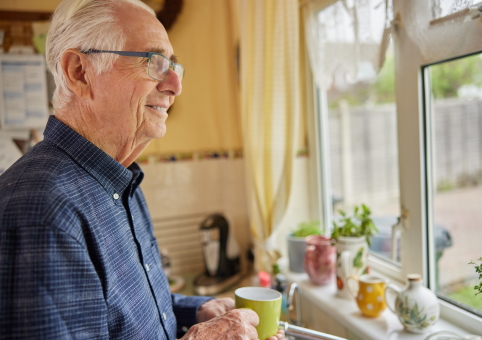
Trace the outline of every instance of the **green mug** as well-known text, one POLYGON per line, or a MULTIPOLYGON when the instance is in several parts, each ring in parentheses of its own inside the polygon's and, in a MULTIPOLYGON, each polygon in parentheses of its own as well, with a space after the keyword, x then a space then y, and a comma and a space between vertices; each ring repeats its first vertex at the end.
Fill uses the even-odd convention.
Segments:
POLYGON ((247 308, 254 311, 258 314, 260 321, 256 328, 259 340, 265 340, 268 338, 277 334, 280 320, 282 300, 282 296, 280 292, 272 289, 259 287, 243 287, 235 290, 235 300, 236 308, 247 308))

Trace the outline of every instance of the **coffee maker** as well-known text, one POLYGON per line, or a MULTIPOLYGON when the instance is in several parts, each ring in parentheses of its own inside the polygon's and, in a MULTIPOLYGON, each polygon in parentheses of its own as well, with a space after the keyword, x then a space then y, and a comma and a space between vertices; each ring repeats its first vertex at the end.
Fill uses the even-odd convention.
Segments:
POLYGON ((205 272, 201 274, 194 279, 194 290, 197 295, 214 295, 223 291, 240 280, 241 276, 240 265, 239 247, 230 229, 228 221, 224 215, 216 213, 208 216, 200 225, 200 235, 205 267, 205 272))

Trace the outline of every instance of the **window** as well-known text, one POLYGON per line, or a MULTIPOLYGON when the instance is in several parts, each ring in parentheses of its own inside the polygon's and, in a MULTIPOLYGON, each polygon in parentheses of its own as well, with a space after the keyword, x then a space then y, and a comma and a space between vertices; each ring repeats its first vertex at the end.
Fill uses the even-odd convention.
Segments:
POLYGON ((364 203, 370 208, 375 224, 379 231, 372 239, 371 252, 386 259, 399 261, 399 252, 392 253, 392 228, 397 222, 400 211, 398 173, 398 160, 397 129, 394 82, 394 57, 391 49, 381 71, 377 75, 372 65, 367 63, 359 72, 367 72, 355 81, 350 81, 341 68, 336 68, 333 75, 334 81, 327 93, 328 107, 330 163, 334 216, 338 217, 337 211, 341 210, 351 213, 354 207, 364 203))
MULTIPOLYGON (((462 325, 474 333, 482 329, 481 308, 476 301, 473 288, 475 277, 474 266, 467 263, 482 256, 482 248, 477 244, 482 235, 482 209, 477 209, 482 199, 482 81, 482 22, 473 0, 455 1, 452 7, 448 1, 427 0, 421 1, 393 0, 394 20, 391 20, 393 50, 388 49, 384 67, 378 74, 352 81, 340 69, 324 70, 324 75, 333 80, 320 89, 320 126, 328 126, 329 138, 321 137, 322 143, 329 146, 329 166, 325 165, 323 172, 332 172, 327 182, 331 190, 323 190, 325 196, 333 191, 336 195, 324 199, 332 199, 336 208, 348 208, 354 204, 365 203, 373 207, 374 217, 401 216, 403 225, 397 266, 386 259, 391 256, 383 249, 371 249, 379 255, 371 257, 377 268, 394 279, 405 280, 408 273, 420 273, 428 287, 435 291, 440 298, 443 316, 462 325), (375 92, 384 74, 394 74, 395 89, 385 103, 381 96, 368 96, 375 92), (384 181, 393 189, 388 196, 378 201, 377 192, 384 181), (395 170, 382 175, 380 168, 385 166, 382 158, 389 159, 395 170), (450 76, 459 69, 466 74, 462 82, 450 76), (383 117, 376 123, 371 119, 378 115, 383 117), (380 137, 387 131, 394 138, 380 137), (390 110, 395 110, 395 117, 390 119, 390 110), (436 5, 442 10, 435 14, 436 5), (372 146, 381 147, 377 152, 372 146)), ((320 16, 331 14, 320 26, 327 25, 331 19, 339 24, 344 22, 334 9, 341 4, 340 0, 321 10, 320 16)), ((358 63, 358 71, 371 74, 366 64, 358 63)), ((358 42, 359 53, 367 41, 358 42)), ((376 8, 368 1, 364 1, 372 9, 376 8)), ((345 20, 347 26, 356 21, 345 20)), ((327 58, 324 68, 331 64, 327 58)), ((344 6, 357 1, 346 1, 344 6)))
POLYGON ((397 121, 395 99, 395 89, 394 50, 389 35, 385 35, 387 24, 391 18, 391 1, 381 2, 377 0, 370 0, 362 2, 352 1, 337 2, 321 10, 318 14, 317 21, 323 60, 325 93, 327 111, 324 125, 329 136, 324 142, 328 151, 324 157, 330 165, 324 169, 331 174, 326 182, 330 187, 333 218, 337 219, 341 210, 351 215, 354 208, 364 204, 370 208, 374 222, 379 231, 371 240, 370 250, 372 255, 395 266, 395 270, 400 272, 400 237, 394 226, 398 225, 398 218, 400 214, 400 202, 397 133, 397 121), (380 60, 380 56, 384 56, 384 62, 380 60))
POLYGON ((474 287, 479 281, 473 266, 468 263, 481 257, 482 250, 480 246, 482 215, 480 207, 482 200, 482 53, 449 61, 427 66, 424 73, 426 87, 425 96, 426 127, 431 157, 426 160, 431 164, 427 168, 431 170, 427 175, 429 180, 428 207, 433 226, 430 240, 433 245, 433 254, 430 258, 430 266, 435 272, 434 289, 440 297, 482 317, 482 295, 474 295, 474 287))

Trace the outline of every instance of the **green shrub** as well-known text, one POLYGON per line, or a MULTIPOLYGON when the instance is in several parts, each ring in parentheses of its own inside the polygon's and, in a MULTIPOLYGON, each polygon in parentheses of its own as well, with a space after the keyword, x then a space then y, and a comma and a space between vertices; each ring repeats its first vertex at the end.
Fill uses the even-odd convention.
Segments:
MULTIPOLYGON (((479 280, 480 280, 479 284, 474 287, 474 290, 476 290, 476 295, 482 293, 482 262, 478 265, 474 262, 472 261, 468 263, 471 264, 475 264, 475 269, 476 273, 479 275, 479 280)), ((482 261, 482 257, 478 259, 478 261, 482 261)))

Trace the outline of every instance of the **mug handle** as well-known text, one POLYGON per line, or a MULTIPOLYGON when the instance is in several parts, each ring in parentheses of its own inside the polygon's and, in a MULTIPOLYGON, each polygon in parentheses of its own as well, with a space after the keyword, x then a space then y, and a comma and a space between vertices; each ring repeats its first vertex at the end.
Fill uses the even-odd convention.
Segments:
POLYGON ((351 275, 346 278, 346 283, 347 289, 352 296, 356 299, 357 295, 358 295, 359 287, 359 280, 357 276, 355 275, 351 275), (356 292, 353 291, 350 286, 349 281, 352 280, 356 282, 358 287, 356 292))
POLYGON ((315 246, 313 245, 308 245, 306 248, 305 252, 305 256, 304 263, 305 271, 310 275, 313 271, 313 261, 307 261, 308 259, 312 257, 312 253, 315 249, 315 246))
POLYGON ((392 306, 387 297, 387 292, 390 290, 394 292, 397 296, 401 293, 401 291, 398 287, 391 283, 389 283, 386 287, 384 292, 384 296, 386 303, 386 304, 393 313, 397 314, 395 308, 395 306, 392 306))

